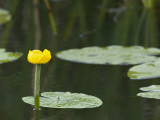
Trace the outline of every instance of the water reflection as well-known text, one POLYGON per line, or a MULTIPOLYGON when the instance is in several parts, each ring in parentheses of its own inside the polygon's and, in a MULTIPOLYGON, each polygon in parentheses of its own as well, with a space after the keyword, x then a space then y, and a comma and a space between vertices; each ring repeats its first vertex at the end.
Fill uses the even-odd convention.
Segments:
POLYGON ((33 110, 34 114, 34 119, 32 120, 40 120, 40 110, 33 110))

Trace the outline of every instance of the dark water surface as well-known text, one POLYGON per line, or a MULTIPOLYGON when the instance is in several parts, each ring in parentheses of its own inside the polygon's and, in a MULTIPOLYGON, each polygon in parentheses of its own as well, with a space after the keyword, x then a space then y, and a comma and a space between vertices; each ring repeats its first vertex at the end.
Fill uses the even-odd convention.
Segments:
POLYGON ((83 93, 99 97, 103 101, 103 105, 98 108, 92 109, 57 109, 43 108, 39 113, 33 111, 33 107, 23 102, 21 98, 27 96, 33 95, 33 84, 34 74, 33 76, 34 65, 28 63, 26 58, 28 51, 35 48, 36 41, 35 36, 36 32, 34 20, 33 5, 31 1, 26 0, 22 1, 18 0, 2 0, 0 3, 1 7, 10 10, 13 16, 11 21, 4 25, 0 26, 0 47, 4 47, 11 51, 18 51, 24 53, 23 57, 17 61, 0 65, 0 120, 156 120, 160 119, 160 100, 146 99, 138 97, 135 95, 140 92, 139 88, 141 87, 160 83, 159 79, 145 80, 138 81, 134 80, 130 80, 127 76, 127 71, 132 66, 92 65, 73 63, 57 59, 54 54, 58 51, 73 48, 80 48, 88 46, 127 45, 141 45, 147 47, 160 47, 159 38, 159 8, 151 9, 143 8, 140 1, 128 2, 118 2, 106 0, 101 1, 91 0, 86 1, 80 0, 76 0, 52 1, 51 4, 56 23, 58 33, 57 37, 53 34, 45 5, 41 0, 39 5, 40 15, 41 41, 39 45, 41 50, 46 48, 51 50, 53 58, 52 62, 42 66, 41 83, 41 92, 54 91, 67 91, 79 93, 83 93))

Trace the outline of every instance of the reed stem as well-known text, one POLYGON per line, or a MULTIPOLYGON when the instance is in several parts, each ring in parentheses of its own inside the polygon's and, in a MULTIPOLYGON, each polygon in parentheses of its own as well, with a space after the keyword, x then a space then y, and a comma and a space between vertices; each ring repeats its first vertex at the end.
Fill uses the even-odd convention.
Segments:
POLYGON ((154 0, 142 0, 142 2, 144 6, 144 7, 151 8, 154 6, 154 0))
POLYGON ((57 34, 57 30, 55 20, 53 16, 52 10, 50 5, 48 1, 49 0, 44 0, 44 2, 48 11, 48 13, 51 25, 52 30, 54 34, 57 34))
POLYGON ((39 16, 39 9, 38 8, 39 0, 35 0, 33 1, 34 5, 34 16, 35 30, 35 47, 34 45, 35 49, 39 49, 40 45, 41 35, 40 23, 39 16))

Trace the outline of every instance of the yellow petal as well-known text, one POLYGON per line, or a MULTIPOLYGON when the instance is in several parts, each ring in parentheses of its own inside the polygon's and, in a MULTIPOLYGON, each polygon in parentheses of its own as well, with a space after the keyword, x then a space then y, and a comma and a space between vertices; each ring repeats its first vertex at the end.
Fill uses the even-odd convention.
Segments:
POLYGON ((35 50, 31 51, 32 53, 37 54, 44 54, 39 50, 35 50))
POLYGON ((29 54, 33 51, 29 50, 29 54))
POLYGON ((35 64, 40 64, 40 60, 43 56, 43 53, 39 50, 32 50, 34 51, 29 51, 28 57, 27 58, 30 63, 35 64))
POLYGON ((50 61, 51 57, 51 55, 50 50, 49 52, 46 48, 43 52, 42 56, 44 56, 40 59, 40 63, 43 64, 44 64, 50 61))

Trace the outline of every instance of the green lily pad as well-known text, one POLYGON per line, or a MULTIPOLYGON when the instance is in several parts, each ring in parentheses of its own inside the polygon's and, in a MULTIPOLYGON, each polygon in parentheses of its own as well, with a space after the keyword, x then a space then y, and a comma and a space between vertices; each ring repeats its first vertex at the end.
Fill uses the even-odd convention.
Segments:
POLYGON ((160 85, 150 85, 152 86, 144 87, 140 88, 140 90, 145 91, 156 92, 160 92, 160 85))
MULTIPOLYGON (((64 92, 45 92, 40 95, 43 97, 40 97, 40 105, 41 107, 56 108, 91 108, 100 107, 98 106, 102 105, 102 101, 99 98, 92 96, 80 93, 81 94, 76 93, 64 92)), ((30 96, 26 97, 23 97, 22 100, 26 103, 33 105, 34 105, 34 97, 30 96)))
POLYGON ((154 61, 158 58, 150 55, 156 55, 160 54, 160 49, 156 48, 146 48, 139 46, 124 47, 122 46, 109 46, 107 47, 88 47, 80 49, 71 49, 63 51, 57 53, 56 56, 61 59, 70 61, 75 62, 91 64, 105 64, 118 65, 122 65, 139 64, 154 61))
POLYGON ((9 21, 11 18, 11 17, 10 13, 6 10, 0 8, 0 24, 2 24, 9 21))
POLYGON ((152 86, 144 87, 143 87, 139 89, 143 91, 147 91, 148 92, 138 93, 137 96, 148 98, 160 99, 160 85, 150 85, 152 86))
POLYGON ((12 52, 6 52, 5 49, 1 48, 0 49, 0 64, 14 61, 15 60, 16 60, 22 56, 22 53, 14 52, 16 53, 12 52))
POLYGON ((142 93, 138 93, 137 96, 144 97, 145 98, 149 98, 160 99, 160 92, 146 92, 142 93))
POLYGON ((143 64, 134 66, 135 67, 130 68, 128 72, 128 76, 132 79, 147 79, 156 78, 160 77, 160 59, 156 61, 155 62, 143 64))

